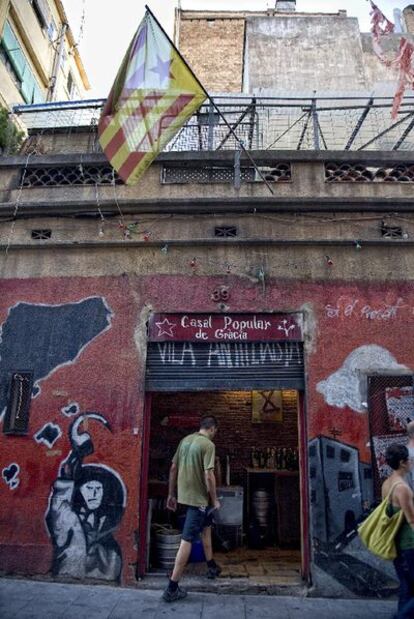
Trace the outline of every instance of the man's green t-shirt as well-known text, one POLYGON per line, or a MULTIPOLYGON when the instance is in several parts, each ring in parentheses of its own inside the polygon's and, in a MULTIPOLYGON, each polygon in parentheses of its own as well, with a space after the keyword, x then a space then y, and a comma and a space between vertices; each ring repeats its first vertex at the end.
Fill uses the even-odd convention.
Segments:
POLYGON ((181 441, 174 456, 172 461, 178 468, 178 476, 177 480, 178 492, 177 502, 185 505, 199 507, 208 505, 209 501, 209 496, 205 478, 205 471, 214 469, 215 457, 215 447, 213 442, 206 436, 197 432, 187 436, 181 441))

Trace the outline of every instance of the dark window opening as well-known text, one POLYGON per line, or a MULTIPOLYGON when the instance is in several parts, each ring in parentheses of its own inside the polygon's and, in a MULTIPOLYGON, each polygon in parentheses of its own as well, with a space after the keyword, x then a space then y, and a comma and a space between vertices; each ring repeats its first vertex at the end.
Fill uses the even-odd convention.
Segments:
POLYGON ((52 234, 52 233, 51 229, 33 229, 31 232, 31 238, 35 240, 46 240, 51 238, 52 234))
POLYGON ((343 449, 341 449, 340 452, 340 460, 345 463, 350 461, 351 453, 350 451, 343 449))
POLYGON ((309 471, 310 477, 311 478, 316 478, 316 467, 310 467, 309 471))
POLYGON ((13 64, 11 63, 6 50, 2 44, 0 44, 0 58, 4 64, 8 72, 11 76, 17 88, 20 90, 22 82, 13 66, 13 64))
POLYGON ((309 457, 315 457, 316 455, 316 447, 317 446, 313 445, 309 447, 309 457))
POLYGON ((214 230, 214 236, 222 238, 223 237, 229 238, 231 237, 235 237, 238 235, 237 228, 236 226, 216 226, 214 230))
POLYGON ((353 473, 351 472, 341 472, 341 470, 338 474, 338 491, 340 492, 354 488, 354 482, 353 473))
POLYGON ((326 448, 326 457, 331 459, 335 458, 335 448, 329 445, 327 445, 326 448))
POLYGON ((44 17, 42 13, 36 0, 32 0, 32 7, 40 26, 43 29, 47 27, 47 25, 44 20, 44 17))
POLYGON ((373 473, 371 468, 365 468, 364 471, 364 479, 372 479, 373 477, 373 473))

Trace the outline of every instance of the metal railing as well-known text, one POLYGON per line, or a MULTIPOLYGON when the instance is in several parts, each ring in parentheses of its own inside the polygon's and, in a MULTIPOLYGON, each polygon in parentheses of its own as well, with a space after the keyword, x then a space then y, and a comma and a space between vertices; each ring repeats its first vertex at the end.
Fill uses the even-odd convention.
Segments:
MULTIPOLYGON (((241 96, 218 96, 213 98, 222 115, 218 114, 211 103, 206 103, 181 129, 167 147, 165 151, 194 151, 237 150, 239 147, 229 125, 247 150, 375 150, 414 151, 414 96, 406 96, 395 121, 391 119, 392 98, 359 96, 339 97, 280 97, 282 98, 241 96)), ((71 102, 17 106, 13 110, 25 127, 33 133, 73 131, 75 127, 89 127, 94 132, 105 100, 86 100, 71 102)))

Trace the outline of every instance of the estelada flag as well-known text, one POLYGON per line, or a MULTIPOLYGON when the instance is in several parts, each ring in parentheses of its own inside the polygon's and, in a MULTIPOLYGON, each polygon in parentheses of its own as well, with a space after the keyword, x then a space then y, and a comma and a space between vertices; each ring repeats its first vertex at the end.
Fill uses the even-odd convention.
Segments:
POLYGON ((127 51, 101 115, 98 126, 99 141, 104 152, 113 167, 126 184, 134 185, 156 157, 205 100, 207 94, 147 7, 146 13, 127 51))

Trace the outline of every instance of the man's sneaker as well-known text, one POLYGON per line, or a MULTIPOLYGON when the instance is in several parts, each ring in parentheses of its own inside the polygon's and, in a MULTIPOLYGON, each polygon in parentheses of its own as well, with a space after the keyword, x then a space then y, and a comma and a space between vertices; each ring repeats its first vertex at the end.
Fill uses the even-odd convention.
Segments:
POLYGON ((207 578, 212 579, 214 579, 218 577, 222 571, 221 567, 220 566, 216 564, 216 566, 214 567, 209 567, 207 571, 207 578))
POLYGON ((166 602, 174 602, 182 599, 186 597, 187 595, 187 591, 183 589, 178 586, 176 590, 172 591, 168 588, 163 592, 162 597, 166 602))

